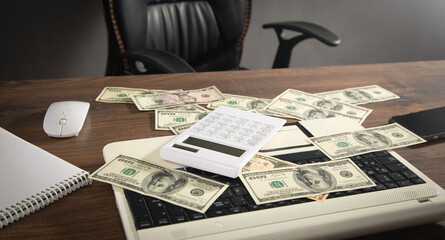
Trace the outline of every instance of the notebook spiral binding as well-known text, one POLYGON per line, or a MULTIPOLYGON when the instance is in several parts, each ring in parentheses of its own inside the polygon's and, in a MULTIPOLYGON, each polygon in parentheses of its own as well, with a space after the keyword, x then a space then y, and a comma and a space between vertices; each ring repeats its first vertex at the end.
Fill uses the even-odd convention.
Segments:
POLYGON ((0 209, 0 229, 7 226, 7 225, 24 217, 42 208, 76 190, 83 186, 91 184, 92 180, 88 177, 90 173, 83 171, 82 172, 54 185, 31 196, 26 199, 11 206, 5 209, 0 209))

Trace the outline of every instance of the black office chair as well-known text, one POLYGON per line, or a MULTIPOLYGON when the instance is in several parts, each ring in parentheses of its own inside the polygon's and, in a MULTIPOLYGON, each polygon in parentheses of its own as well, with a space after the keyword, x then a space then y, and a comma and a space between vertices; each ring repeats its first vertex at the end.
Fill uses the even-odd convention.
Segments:
MULTIPOLYGON (((243 42, 250 21, 251 0, 197 0, 193 1, 175 0, 103 0, 109 36, 109 53, 107 69, 107 75, 191 72, 214 71, 240 69, 239 64, 242 52, 243 42)), ((299 42, 305 39, 314 38, 330 46, 337 46, 341 40, 333 33, 319 25, 306 22, 280 22, 263 25, 263 28, 272 28, 276 31, 280 44, 274 61, 273 68, 283 68, 288 67, 293 47, 299 42), (302 34, 290 39, 286 39, 282 37, 283 30, 293 30, 302 34)))

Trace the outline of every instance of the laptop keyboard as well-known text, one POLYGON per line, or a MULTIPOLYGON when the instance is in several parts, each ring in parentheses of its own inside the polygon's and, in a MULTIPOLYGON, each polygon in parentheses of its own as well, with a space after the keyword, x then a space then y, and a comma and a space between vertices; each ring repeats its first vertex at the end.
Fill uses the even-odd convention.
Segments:
MULTIPOLYGON (((230 185, 227 189, 213 204, 204 214, 177 206, 152 197, 142 195, 128 190, 124 190, 128 202, 134 219, 136 229, 141 229, 167 225, 233 214, 240 214, 244 212, 255 211, 289 205, 299 204, 314 201, 306 198, 302 198, 264 204, 260 205, 256 205, 239 178, 234 179, 188 167, 183 170, 230 185)), ((330 193, 326 201, 332 198, 342 197, 351 195, 402 187, 425 183, 424 181, 387 151, 381 151, 352 157, 350 158, 375 182, 376 186, 362 189, 340 192, 330 193)), ((296 153, 285 155, 280 155, 279 158, 285 160, 298 164, 303 164, 330 161, 323 153, 317 150, 308 152, 296 153)))

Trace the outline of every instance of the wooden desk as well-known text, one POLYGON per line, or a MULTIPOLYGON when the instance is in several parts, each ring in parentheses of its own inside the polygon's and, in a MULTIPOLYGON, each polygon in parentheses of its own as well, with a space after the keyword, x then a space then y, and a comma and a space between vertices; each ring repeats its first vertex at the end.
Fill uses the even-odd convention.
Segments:
MULTIPOLYGON (((286 89, 291 88, 313 93, 376 84, 399 95, 400 99, 367 104, 363 106, 374 110, 364 123, 364 127, 372 127, 386 124, 391 116, 432 108, 445 106, 445 61, 366 65, 269 70, 221 72, 92 78, 7 81, 0 82, 0 126, 26 140, 91 173, 104 164, 102 149, 107 143, 125 140, 171 135, 170 131, 155 131, 154 126, 154 112, 140 112, 133 104, 113 104, 93 101, 105 86, 117 86, 152 89, 195 89, 215 85, 223 92, 265 98, 273 98, 286 89), (78 137, 66 139, 56 139, 48 137, 42 129, 42 123, 47 108, 53 101, 76 100, 90 102, 91 107, 82 131, 78 137)), ((0 239, 124 239, 125 237, 116 206, 112 189, 109 185, 95 181, 91 186, 83 188, 1 230, 0 239)), ((445 188, 445 140, 400 149, 396 151, 441 186, 445 188)), ((426 239, 444 239, 445 220, 439 223, 415 227, 359 238, 364 239, 426 239)))

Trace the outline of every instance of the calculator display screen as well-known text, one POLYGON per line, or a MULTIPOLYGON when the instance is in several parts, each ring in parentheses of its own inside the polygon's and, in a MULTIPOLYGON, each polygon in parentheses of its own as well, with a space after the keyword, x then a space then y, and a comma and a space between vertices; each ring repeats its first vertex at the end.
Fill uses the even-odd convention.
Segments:
POLYGON ((246 151, 241 149, 240 149, 220 144, 200 139, 192 137, 189 137, 182 142, 185 143, 195 146, 200 147, 211 150, 230 155, 237 157, 239 157, 246 151))

